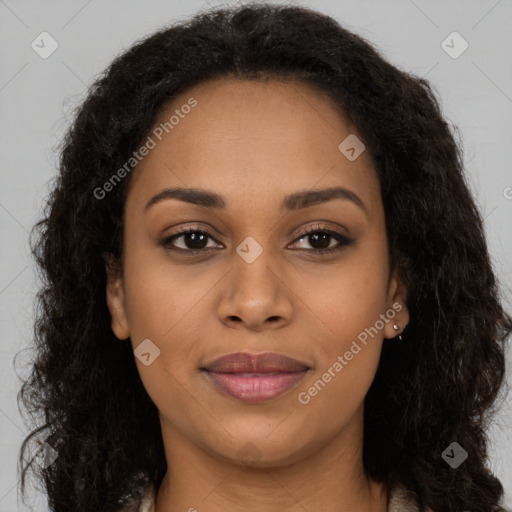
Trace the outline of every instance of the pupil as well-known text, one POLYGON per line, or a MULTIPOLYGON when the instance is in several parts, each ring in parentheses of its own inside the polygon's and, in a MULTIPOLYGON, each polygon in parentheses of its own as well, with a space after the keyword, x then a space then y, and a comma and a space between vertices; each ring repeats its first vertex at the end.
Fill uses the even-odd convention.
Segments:
POLYGON ((192 248, 203 248, 203 246, 194 245, 194 241, 196 244, 197 242, 201 243, 202 242, 204 243, 206 238, 204 234, 194 233, 187 233, 185 238, 186 242, 186 243, 192 239, 192 248))
POLYGON ((331 236, 328 234, 322 234, 320 235, 316 234, 312 234, 314 235, 310 235, 310 242, 314 247, 314 241, 312 244, 311 239, 315 240, 315 242, 318 242, 318 238, 323 238, 322 242, 321 243, 321 247, 316 247, 319 248, 325 248, 329 246, 329 242, 328 238, 331 236))

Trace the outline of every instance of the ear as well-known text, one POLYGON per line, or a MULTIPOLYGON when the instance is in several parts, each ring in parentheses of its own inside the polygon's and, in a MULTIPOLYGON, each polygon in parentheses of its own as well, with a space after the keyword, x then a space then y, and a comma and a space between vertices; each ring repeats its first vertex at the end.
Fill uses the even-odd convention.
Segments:
POLYGON ((106 301, 111 317, 111 328, 117 338, 123 340, 129 338, 129 332, 125 306, 125 299, 123 282, 122 278, 122 274, 116 261, 114 261, 113 255, 105 253, 103 256, 105 260, 105 266, 107 275, 106 294, 106 301))
POLYGON ((385 324, 384 333, 384 338, 391 339, 401 334, 409 322, 410 321, 410 317, 406 302, 407 296, 407 290, 398 270, 397 268, 393 272, 388 289, 387 302, 387 311, 394 311, 395 315, 392 319, 391 316, 387 315, 390 321, 385 324), (399 331, 394 329, 395 323, 399 327, 399 331))

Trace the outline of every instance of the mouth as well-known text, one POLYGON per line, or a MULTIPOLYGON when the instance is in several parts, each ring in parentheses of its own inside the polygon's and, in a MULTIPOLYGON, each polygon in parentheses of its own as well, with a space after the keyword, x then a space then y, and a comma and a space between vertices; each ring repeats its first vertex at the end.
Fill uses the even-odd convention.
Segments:
POLYGON ((277 353, 265 353, 254 355, 247 353, 234 353, 219 358, 201 368, 210 383, 214 385, 219 391, 246 403, 258 403, 268 401, 284 394, 298 385, 311 368, 299 361, 277 353))

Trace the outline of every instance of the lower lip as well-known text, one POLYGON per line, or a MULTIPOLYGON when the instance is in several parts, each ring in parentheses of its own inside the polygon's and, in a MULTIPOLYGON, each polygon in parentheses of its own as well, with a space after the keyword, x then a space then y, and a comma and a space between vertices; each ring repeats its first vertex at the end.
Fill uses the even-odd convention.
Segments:
POLYGON ((237 374, 231 373, 218 373, 207 371, 205 373, 217 388, 221 391, 233 397, 245 402, 252 403, 258 403, 273 399, 296 387, 306 374, 307 370, 297 372, 267 373, 254 374, 256 373, 237 374))

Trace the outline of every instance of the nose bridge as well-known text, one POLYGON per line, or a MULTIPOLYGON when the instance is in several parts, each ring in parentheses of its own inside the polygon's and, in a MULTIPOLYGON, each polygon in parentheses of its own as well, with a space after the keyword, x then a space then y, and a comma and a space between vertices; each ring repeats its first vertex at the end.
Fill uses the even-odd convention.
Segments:
POLYGON ((238 291, 242 291, 250 296, 255 297, 264 294, 269 301, 268 295, 274 295, 276 286, 274 273, 270 269, 276 266, 276 262, 271 260, 273 252, 270 246, 270 244, 263 240, 261 236, 256 235, 255 236, 249 235, 236 247, 237 258, 235 258, 235 266, 234 270, 235 274, 235 286, 238 291), (260 243, 255 237, 259 237, 260 243))
POLYGON ((259 237, 261 243, 257 241, 257 235, 246 237, 236 248, 236 256, 229 281, 229 290, 223 298, 219 308, 219 315, 223 321, 234 320, 241 321, 251 328, 255 329, 262 326, 266 320, 289 319, 292 311, 292 306, 287 287, 283 284, 283 280, 279 275, 279 265, 273 256, 273 250, 259 237))

